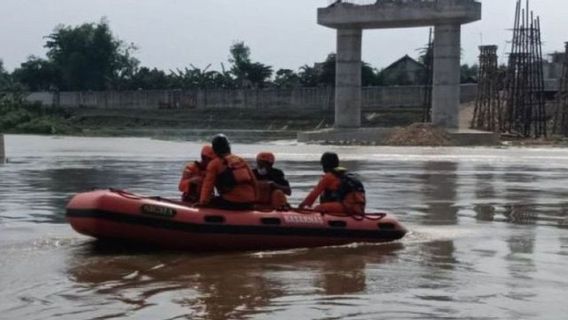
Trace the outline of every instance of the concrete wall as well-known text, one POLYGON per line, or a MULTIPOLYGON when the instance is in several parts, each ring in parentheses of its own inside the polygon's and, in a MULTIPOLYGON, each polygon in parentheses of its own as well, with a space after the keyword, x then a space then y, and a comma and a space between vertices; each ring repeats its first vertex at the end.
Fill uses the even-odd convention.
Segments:
MULTIPOLYGON (((57 94, 46 92, 33 92, 26 99, 31 102, 39 102, 46 106, 58 106, 68 108, 86 107, 116 109, 179 109, 214 108, 271 109, 297 110, 301 109, 322 110, 334 110, 334 90, 330 88, 301 88, 296 89, 233 90, 217 89, 213 90, 159 90, 114 92, 116 91, 86 92, 61 92, 57 94)), ((419 107, 423 105, 425 89, 421 86, 400 86, 396 87, 367 87, 362 89, 362 110, 370 110, 394 107, 419 107)), ((462 85, 461 94, 462 102, 472 101, 476 98, 477 84, 462 85)))

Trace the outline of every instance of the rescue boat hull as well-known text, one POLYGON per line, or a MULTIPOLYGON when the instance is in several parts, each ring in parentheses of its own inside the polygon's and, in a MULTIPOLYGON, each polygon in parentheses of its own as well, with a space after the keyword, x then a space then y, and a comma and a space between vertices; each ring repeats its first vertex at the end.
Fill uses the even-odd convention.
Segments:
POLYGON ((394 217, 383 213, 369 215, 364 218, 340 217, 318 213, 303 213, 292 211, 230 211, 211 208, 192 208, 180 202, 154 197, 144 197, 117 190, 99 190, 80 194, 73 197, 67 206, 66 217, 73 229, 82 234, 96 238, 148 244, 164 248, 197 251, 228 250, 269 250, 343 245, 353 243, 377 243, 393 241, 401 238, 408 232, 394 217))

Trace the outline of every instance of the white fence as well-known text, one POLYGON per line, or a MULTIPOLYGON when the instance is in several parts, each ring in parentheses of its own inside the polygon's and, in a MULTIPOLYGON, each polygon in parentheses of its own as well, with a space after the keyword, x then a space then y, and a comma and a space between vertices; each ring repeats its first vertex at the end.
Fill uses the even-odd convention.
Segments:
MULTIPOLYGON (((328 4, 331 5, 342 3, 347 3, 355 5, 362 5, 360 6, 379 4, 393 4, 400 3, 404 4, 413 3, 435 3, 440 0, 328 0, 328 4)), ((460 3, 466 2, 474 0, 445 0, 450 1, 460 3)))
MULTIPOLYGON (((140 90, 136 91, 62 92, 57 93, 45 92, 33 92, 26 99, 31 102, 38 102, 46 106, 58 106, 68 108, 89 107, 93 108, 114 109, 212 109, 220 108, 292 110, 332 110, 334 106, 334 98, 335 94, 333 88, 320 88, 225 90, 220 89, 210 90, 140 90)), ((424 103, 425 90, 423 86, 394 86, 392 87, 368 87, 362 88, 362 106, 364 110, 372 110, 397 107, 421 107, 424 103)), ((476 99, 477 85, 461 85, 461 102, 467 102, 476 99)))
POLYGON ((356 5, 371 5, 377 3, 377 0, 328 0, 328 4, 331 5, 338 3, 348 3, 356 5))

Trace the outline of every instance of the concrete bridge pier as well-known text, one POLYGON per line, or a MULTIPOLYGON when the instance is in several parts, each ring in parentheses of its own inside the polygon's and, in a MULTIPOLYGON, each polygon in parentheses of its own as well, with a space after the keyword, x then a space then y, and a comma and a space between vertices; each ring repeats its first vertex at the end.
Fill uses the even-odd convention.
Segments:
POLYGON ((320 141, 346 143, 356 141, 383 144, 390 129, 384 128, 360 128, 362 103, 361 82, 361 30, 372 29, 410 28, 435 26, 434 53, 434 65, 432 103, 432 115, 433 123, 449 132, 459 145, 482 144, 495 142, 495 135, 491 133, 467 132, 459 129, 461 25, 481 20, 482 6, 478 0, 405 0, 371 1, 343 0, 335 2, 327 7, 318 9, 318 24, 337 30, 337 46, 335 128, 331 129, 299 134, 299 141, 320 141))
POLYGON ((432 102, 432 120, 433 124, 444 128, 455 129, 459 128, 460 83, 460 66, 461 44, 461 24, 443 24, 441 25, 436 25, 434 31, 435 35, 434 44, 434 68, 433 79, 432 102))
POLYGON ((336 69, 335 110, 335 122, 334 126, 337 128, 359 128, 361 125, 361 109, 362 93, 361 89, 362 85, 361 69, 362 63, 362 29, 343 29, 337 29, 337 46, 336 69))

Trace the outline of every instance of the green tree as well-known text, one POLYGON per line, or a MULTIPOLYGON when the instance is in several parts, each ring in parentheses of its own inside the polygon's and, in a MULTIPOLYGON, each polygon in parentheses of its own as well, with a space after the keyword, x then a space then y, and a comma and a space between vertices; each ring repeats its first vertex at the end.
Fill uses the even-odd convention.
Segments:
POLYGON ((123 86, 127 89, 133 90, 142 89, 150 90, 163 89, 167 89, 170 87, 171 81, 170 77, 163 71, 155 68, 151 69, 145 67, 141 67, 128 79, 123 82, 123 86))
POLYGON ((203 89, 210 89, 223 88, 227 89, 234 88, 235 84, 231 75, 225 71, 221 72, 210 70, 209 71, 210 65, 203 69, 198 68, 190 64, 191 68, 185 68, 182 70, 178 69, 171 72, 170 76, 173 87, 177 88, 192 89, 200 88, 203 89))
POLYGON ((3 62, 4 61, 0 60, 0 91, 4 90, 7 88, 10 81, 10 76, 6 70, 4 69, 3 62))
MULTIPOLYGON (((300 74, 304 76, 304 80, 302 83, 309 84, 306 86, 335 86, 336 76, 336 61, 337 57, 335 53, 330 53, 323 62, 314 64, 315 65, 312 71, 309 66, 304 66, 300 74), (317 84, 313 84, 314 78, 305 78, 306 77, 314 77, 314 72, 316 73, 315 77, 317 78, 317 84)), ((369 64, 362 61, 361 68, 362 86, 367 86, 380 85, 381 83, 378 76, 378 72, 369 64)))
POLYGON ((372 86, 378 86, 383 84, 381 79, 379 76, 379 72, 375 69, 369 64, 363 61, 362 66, 362 73, 361 71, 362 79, 362 85, 363 87, 372 86))
POLYGON ((460 77, 461 83, 477 83, 478 77, 479 68, 477 64, 475 64, 470 66, 467 64, 465 64, 461 66, 461 75, 460 77))
POLYGON ((330 53, 328 55, 323 63, 319 64, 321 66, 319 78, 319 84, 325 86, 335 86, 336 70, 336 60, 337 58, 335 53, 330 53))
POLYGON ((27 61, 23 63, 13 72, 12 76, 15 81, 24 85, 29 91, 46 91, 55 89, 59 81, 59 72, 56 68, 55 65, 47 60, 39 58, 34 56, 30 56, 27 61))
POLYGON ((300 86, 301 82, 300 76, 290 69, 279 69, 276 73, 276 78, 275 76, 274 84, 276 87, 283 88, 291 88, 300 86))
POLYGON ((231 72, 235 77, 239 87, 249 87, 262 88, 266 86, 273 73, 272 67, 258 62, 252 62, 250 57, 251 49, 242 42, 236 42, 231 46, 230 51, 231 56, 230 56, 229 61, 231 64, 231 72))
POLYGON ((137 60, 130 55, 131 51, 135 50, 134 45, 127 46, 121 41, 114 37, 107 22, 103 19, 98 23, 86 23, 77 27, 63 26, 58 26, 53 33, 49 35, 45 46, 48 50, 47 55, 50 63, 53 63, 59 74, 59 80, 56 86, 61 90, 102 90, 111 88, 115 82, 132 76, 138 64, 137 60))
POLYGON ((320 73, 315 67, 311 67, 307 65, 305 65, 300 68, 299 76, 301 85, 305 87, 314 87, 318 86, 319 83, 320 73))

